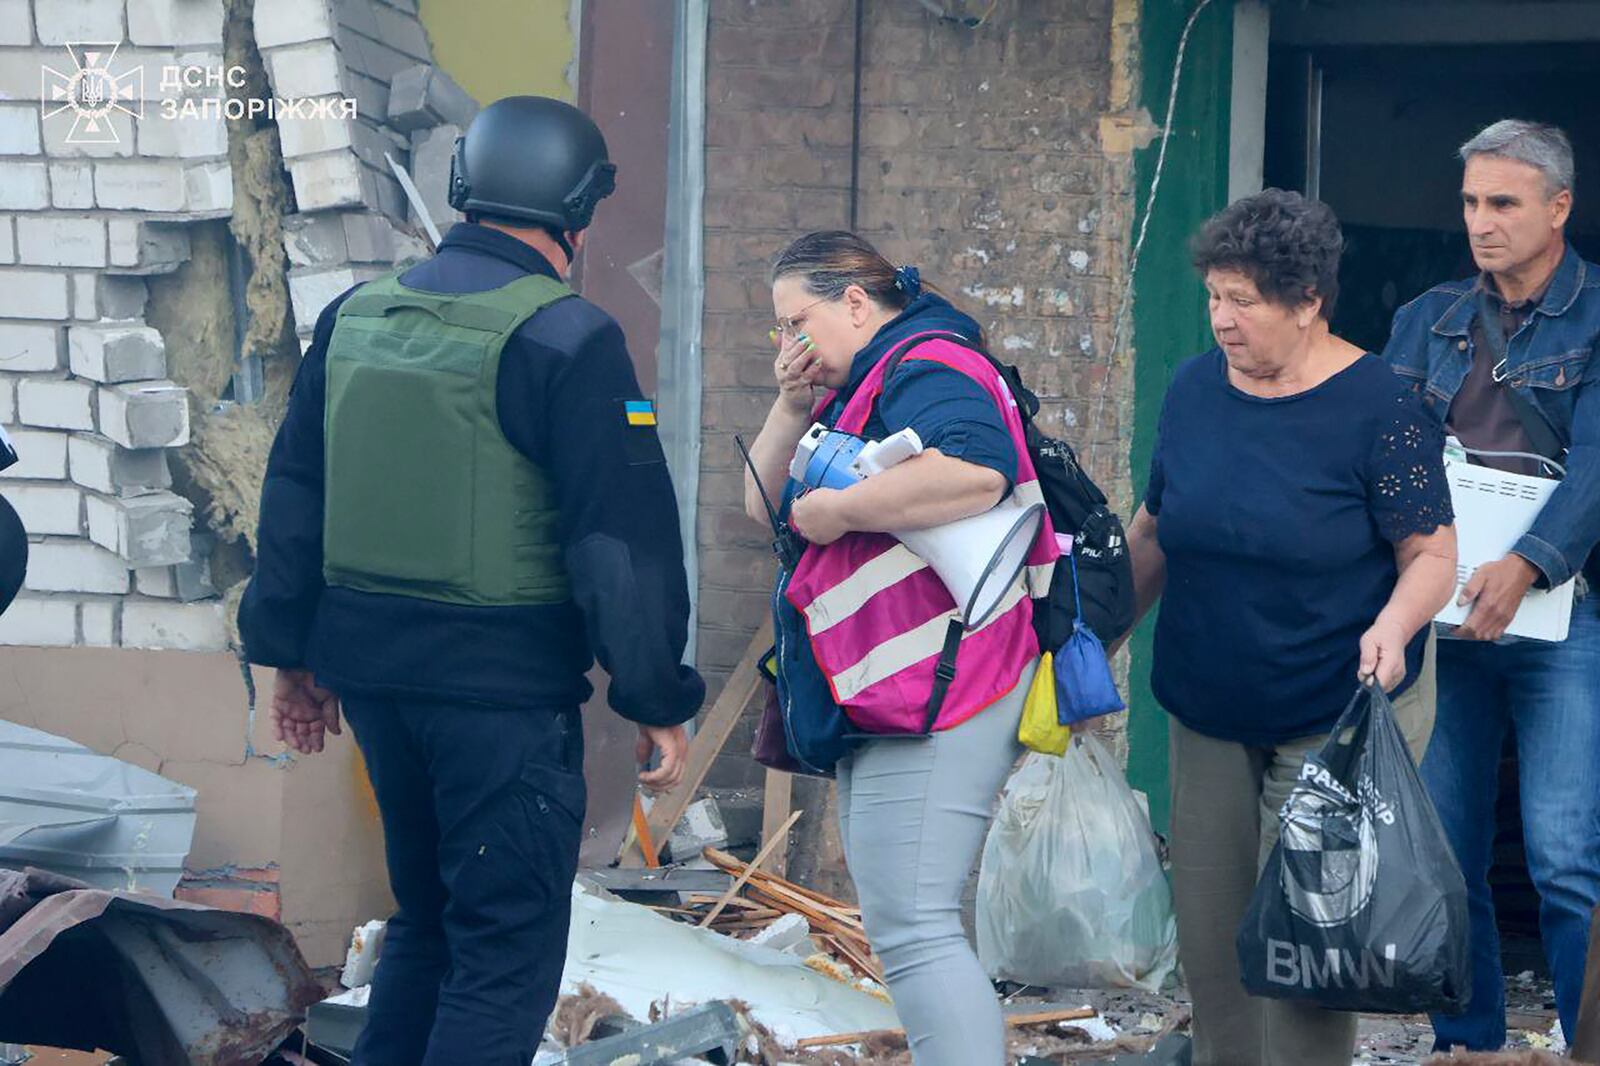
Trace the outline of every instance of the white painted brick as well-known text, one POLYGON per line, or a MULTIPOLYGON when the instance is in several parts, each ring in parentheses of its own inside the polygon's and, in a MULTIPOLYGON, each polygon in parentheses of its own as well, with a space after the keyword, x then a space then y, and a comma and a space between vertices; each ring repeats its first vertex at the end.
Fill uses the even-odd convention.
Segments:
POLYGON ((73 317, 78 320, 93 321, 99 318, 97 294, 97 275, 89 273, 73 274, 72 283, 72 305, 73 317))
POLYGON ((11 426, 16 423, 15 398, 15 388, 13 379, 0 377, 0 425, 11 426))
POLYGON ((5 215, 0 217, 0 265, 12 265, 16 263, 16 252, 13 216, 5 215))
MULTIPOLYGON (((91 134, 81 124, 76 126, 74 113, 69 110, 49 115, 42 122, 45 154, 53 158, 80 158, 103 159, 125 158, 135 155, 136 135, 134 116, 119 110, 113 110, 97 120, 97 130, 91 134)), ((148 64, 146 75, 147 79, 160 68, 158 64, 148 64)), ((145 107, 156 106, 147 101, 145 107)))
POLYGON ((105 274, 94 275, 97 281, 96 301, 101 319, 110 320, 142 319, 148 298, 148 286, 142 277, 105 274))
POLYGON ((149 46, 179 46, 222 43, 223 7, 221 0, 127 0, 128 37, 134 44, 149 46))
POLYGON ((92 541, 120 556, 131 567, 162 566, 187 561, 191 555, 190 534, 193 523, 193 505, 187 500, 168 491, 124 498, 92 495, 86 498, 86 513, 89 536, 92 541))
POLYGON ((30 265, 88 267, 103 267, 107 265, 107 232, 105 220, 97 218, 69 217, 54 217, 23 215, 16 218, 18 259, 23 263, 30 265))
POLYGON ((104 162, 96 164, 94 173, 96 200, 99 207, 113 209, 133 209, 151 211, 182 211, 185 207, 185 185, 182 167, 177 162, 144 160, 136 162, 104 162))
POLYGON ((352 120, 331 116, 304 117, 297 115, 281 118, 278 123, 283 155, 287 161, 321 153, 349 148, 352 144, 352 120))
POLYGON ((99 424, 101 433, 127 448, 134 449, 180 446, 189 442, 188 390, 169 381, 102 386, 99 390, 99 424))
POLYGON ((174 568, 170 566, 139 568, 134 571, 135 589, 139 594, 158 598, 169 599, 176 598, 177 593, 174 568))
POLYGON ((120 602, 114 599, 96 599, 85 599, 80 605, 81 645, 92 647, 112 647, 117 645, 116 634, 118 617, 120 613, 120 602))
POLYGON ((69 475, 76 484, 105 494, 136 495, 169 488, 172 482, 164 449, 129 450, 118 446, 104 437, 74 433, 69 442, 67 450, 69 475))
POLYGON ((220 113, 203 113, 199 115, 181 115, 168 118, 158 110, 147 109, 143 118, 138 121, 138 147, 141 155, 189 158, 201 158, 227 155, 227 136, 226 123, 220 113))
POLYGON ((40 109, 31 103, 26 104, 0 106, 0 155, 39 155, 42 150, 40 131, 40 109))
POLYGON ((322 212, 313 214, 298 213, 284 217, 283 240, 291 265, 298 267, 320 267, 349 262, 352 257, 343 221, 358 215, 354 212, 322 212))
POLYGON ((341 151, 324 155, 293 160, 289 163, 297 204, 301 211, 313 211, 336 207, 364 206, 361 163, 352 152, 341 151))
POLYGON ((0 473, 0 479, 29 479, 62 480, 67 476, 67 434, 63 432, 14 428, 7 431, 18 454, 18 462, 0 473))
POLYGON ((94 385, 88 381, 28 378, 19 382, 17 388, 18 417, 22 424, 35 427, 75 430, 94 430, 94 385))
POLYGON ((81 536, 83 532, 82 506, 84 493, 77 486, 27 483, 8 484, 0 494, 15 508, 27 533, 35 536, 50 535, 81 536))
MULTIPOLYGON (((449 203, 449 178, 456 139, 462 129, 452 123, 414 132, 411 136, 411 174, 430 217, 442 233, 462 217, 449 203)), ((408 206, 410 216, 418 229, 422 228, 416 211, 408 206)))
POLYGON ((65 51, 58 47, 32 47, 0 49, 0 98, 9 101, 40 101, 43 80, 43 68, 47 66, 69 76, 75 67, 65 51))
POLYGON ((12 646, 56 646, 69 647, 77 642, 77 605, 71 598, 35 595, 24 593, 0 617, 0 644, 12 646))
POLYGON ((140 248, 140 224, 137 220, 112 218, 109 222, 108 227, 109 256, 111 265, 115 267, 133 267, 138 265, 140 248))
POLYGON ((123 6, 121 0, 35 0, 35 13, 39 38, 42 43, 59 45, 68 43, 120 41, 124 39, 123 6))
POLYGON ((228 646, 222 603, 218 600, 187 604, 166 601, 129 599, 122 604, 122 643, 125 647, 198 651, 222 651, 228 646))
POLYGON ((267 56, 272 86, 276 95, 285 98, 308 98, 343 93, 343 67, 339 50, 332 40, 318 40, 295 46, 275 49, 267 56))
POLYGON ((31 544, 24 586, 33 591, 126 594, 130 585, 130 572, 124 561, 116 555, 94 544, 79 540, 47 540, 31 544))
POLYGON ((166 373, 165 347, 161 334, 151 327, 140 325, 110 326, 73 326, 68 331, 69 366, 75 376, 110 384, 132 381, 163 379, 166 373))
POLYGON ((126 219, 111 219, 108 226, 111 265, 123 273, 150 274, 171 272, 190 258, 190 244, 186 228, 179 224, 165 224, 126 219))
POLYGON ((258 47, 264 50, 282 45, 333 37, 333 20, 328 0, 256 0, 253 19, 258 47))
POLYGON ((68 209, 86 209, 94 207, 93 164, 83 161, 66 161, 49 163, 49 175, 52 205, 57 208, 68 209))
POLYGON ((44 163, 0 161, 0 209, 13 210, 38 210, 49 206, 50 199, 47 167, 44 163))
POLYGON ((187 209, 193 212, 231 212, 233 203, 233 195, 231 169, 226 161, 189 166, 185 174, 187 209))
POLYGON ((357 282, 358 278, 353 270, 345 268, 333 270, 303 273, 291 272, 289 280, 292 308, 297 326, 306 329, 312 329, 323 309, 343 292, 357 282))
MULTIPOLYGON (((10 322, 0 322, 0 370, 31 372, 58 370, 63 364, 59 330, 56 326, 10 322)), ((0 300, 4 300, 5 282, 0 275, 0 300)))
POLYGON ((68 278, 65 274, 7 268, 0 271, 0 318, 64 319, 69 318, 68 278))
POLYGON ((0 45, 9 46, 27 46, 33 44, 33 27, 32 6, 30 0, 0 0, 0 45))

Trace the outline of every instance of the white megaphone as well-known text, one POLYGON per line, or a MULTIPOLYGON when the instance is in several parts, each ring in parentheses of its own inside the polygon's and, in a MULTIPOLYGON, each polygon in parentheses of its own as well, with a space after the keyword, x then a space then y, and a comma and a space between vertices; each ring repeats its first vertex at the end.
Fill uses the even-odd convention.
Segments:
MULTIPOLYGON (((934 570, 954 598, 962 623, 970 630, 984 623, 1001 604, 1020 573, 1043 520, 1044 502, 1023 503, 1014 491, 989 511, 925 530, 897 531, 892 534, 934 570)), ((800 441, 790 467, 790 477, 809 487, 843 488, 922 452, 920 438, 909 427, 880 442, 865 442, 861 438, 828 429, 819 423, 810 428, 800 441)))

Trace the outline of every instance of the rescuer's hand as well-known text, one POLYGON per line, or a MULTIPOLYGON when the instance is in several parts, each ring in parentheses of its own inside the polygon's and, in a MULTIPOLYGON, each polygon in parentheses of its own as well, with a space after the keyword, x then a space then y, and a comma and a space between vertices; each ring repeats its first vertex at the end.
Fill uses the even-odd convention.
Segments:
POLYGON ((659 727, 640 725, 635 761, 641 766, 648 765, 653 751, 660 753, 660 762, 657 769, 641 772, 638 777, 640 783, 651 790, 666 791, 675 787, 681 782, 685 768, 689 741, 684 726, 659 727))
POLYGON ((1514 618, 1526 594, 1539 574, 1538 568, 1519 555, 1509 554, 1502 559, 1478 566, 1457 599, 1459 604, 1473 603, 1473 607, 1466 621, 1451 634, 1456 638, 1489 641, 1499 640, 1514 618))
POLYGON ((275 737, 297 752, 308 754, 323 751, 326 732, 342 735, 339 700, 333 693, 317 685, 310 671, 280 669, 276 671, 270 710, 270 717, 275 737))

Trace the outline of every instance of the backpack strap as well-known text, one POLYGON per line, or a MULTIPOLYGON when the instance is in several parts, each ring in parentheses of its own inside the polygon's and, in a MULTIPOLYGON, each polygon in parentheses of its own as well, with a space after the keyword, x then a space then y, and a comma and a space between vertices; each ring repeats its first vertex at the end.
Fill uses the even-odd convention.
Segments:
POLYGON ((887 387, 889 379, 909 352, 922 341, 937 339, 950 341, 983 357, 994 369, 1014 399, 1025 425, 1031 425, 1040 408, 1040 400, 1022 381, 1020 372, 1015 366, 1002 363, 980 344, 961 334, 951 331, 932 331, 917 335, 890 354, 883 376, 883 388, 887 387))

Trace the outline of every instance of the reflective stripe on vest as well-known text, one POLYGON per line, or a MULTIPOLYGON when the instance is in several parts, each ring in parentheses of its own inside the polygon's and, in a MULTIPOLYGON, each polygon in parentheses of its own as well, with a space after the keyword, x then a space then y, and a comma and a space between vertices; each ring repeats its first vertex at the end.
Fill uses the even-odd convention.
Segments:
MULTIPOLYGON (((914 732, 921 729, 946 631, 958 610, 950 593, 930 567, 891 535, 853 532, 831 545, 808 547, 785 593, 803 616, 818 665, 828 679, 836 700, 859 728, 877 732, 914 732)), ((1008 693, 1038 650, 1030 597, 1045 596, 1059 551, 1047 513, 1023 570, 999 606, 983 624, 963 635, 956 673, 935 728, 950 728, 1008 693)), ((1007 387, 984 357, 947 340, 932 339, 915 344, 904 359, 934 359, 981 383, 999 408, 1019 458, 1014 492, 1025 502, 1042 502, 1042 493, 1026 446, 1021 416, 1007 387)), ((834 428, 860 434, 882 389, 887 355, 868 374, 842 412, 834 428)))

